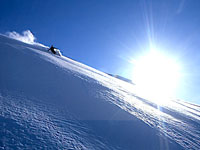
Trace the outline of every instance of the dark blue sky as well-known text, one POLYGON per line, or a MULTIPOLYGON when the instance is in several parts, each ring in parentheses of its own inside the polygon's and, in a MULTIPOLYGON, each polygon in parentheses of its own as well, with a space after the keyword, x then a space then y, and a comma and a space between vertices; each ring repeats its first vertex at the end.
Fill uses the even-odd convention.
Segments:
POLYGON ((52 44, 59 48, 65 55, 83 63, 105 72, 122 75, 128 78, 132 78, 132 65, 129 61, 147 50, 150 44, 149 38, 156 45, 162 49, 170 56, 175 57, 184 68, 184 77, 179 87, 177 94, 178 97, 196 103, 200 103, 200 49, 200 0, 109 0, 50 0, 46 1, 40 0, 0 0, 0 33, 4 33, 8 31, 15 31, 20 33, 25 30, 29 29, 36 37, 38 42, 49 46, 52 44))

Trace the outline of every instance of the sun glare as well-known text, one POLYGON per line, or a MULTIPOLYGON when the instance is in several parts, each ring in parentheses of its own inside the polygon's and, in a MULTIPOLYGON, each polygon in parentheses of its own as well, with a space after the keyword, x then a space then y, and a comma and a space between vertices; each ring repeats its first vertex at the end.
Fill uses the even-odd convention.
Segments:
POLYGON ((133 80, 135 83, 137 87, 139 93, 142 94, 156 102, 156 103, 161 104, 166 103, 166 102, 169 97, 173 97, 176 87, 177 87, 180 76, 180 67, 176 61, 168 57, 159 51, 155 50, 152 50, 146 54, 138 59, 139 60, 135 60, 134 67, 133 76, 133 80))

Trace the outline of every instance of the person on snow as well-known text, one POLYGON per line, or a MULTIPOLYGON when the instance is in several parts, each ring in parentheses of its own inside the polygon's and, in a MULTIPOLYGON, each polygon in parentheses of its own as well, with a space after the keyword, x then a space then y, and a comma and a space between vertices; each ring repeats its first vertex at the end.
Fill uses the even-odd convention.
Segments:
POLYGON ((50 49, 52 53, 55 54, 56 54, 55 48, 52 44, 51 47, 47 50, 49 51, 50 49))

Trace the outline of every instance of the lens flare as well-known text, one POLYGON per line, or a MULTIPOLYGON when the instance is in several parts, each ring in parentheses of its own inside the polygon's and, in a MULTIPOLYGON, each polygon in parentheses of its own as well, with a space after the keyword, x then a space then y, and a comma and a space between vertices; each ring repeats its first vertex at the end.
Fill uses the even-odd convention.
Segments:
POLYGON ((137 60, 135 61, 134 66, 133 76, 133 80, 137 87, 138 92, 155 101, 158 103, 165 103, 168 98, 169 97, 173 97, 180 77, 180 67, 176 61, 170 58, 163 54, 159 51, 155 50, 151 50, 150 52, 141 57, 137 60))

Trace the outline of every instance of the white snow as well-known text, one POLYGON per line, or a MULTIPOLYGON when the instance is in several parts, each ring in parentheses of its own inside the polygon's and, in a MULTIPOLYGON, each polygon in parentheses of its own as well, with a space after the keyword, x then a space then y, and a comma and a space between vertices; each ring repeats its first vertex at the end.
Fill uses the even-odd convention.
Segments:
POLYGON ((36 39, 36 38, 32 33, 30 30, 26 30, 21 33, 23 34, 20 34, 14 31, 10 32, 8 32, 6 33, 8 37, 21 41, 28 44, 37 45, 44 47, 45 47, 44 45, 39 43, 35 41, 36 39))
POLYGON ((119 149, 126 150, 131 149, 145 150, 188 149, 200 150, 200 106, 177 100, 171 100, 168 104, 160 106, 152 101, 137 94, 135 85, 118 79, 78 62, 66 57, 54 55, 47 52, 47 48, 36 45, 31 45, 0 35, 0 138, 0 149, 92 149, 96 150, 101 149, 119 149))

